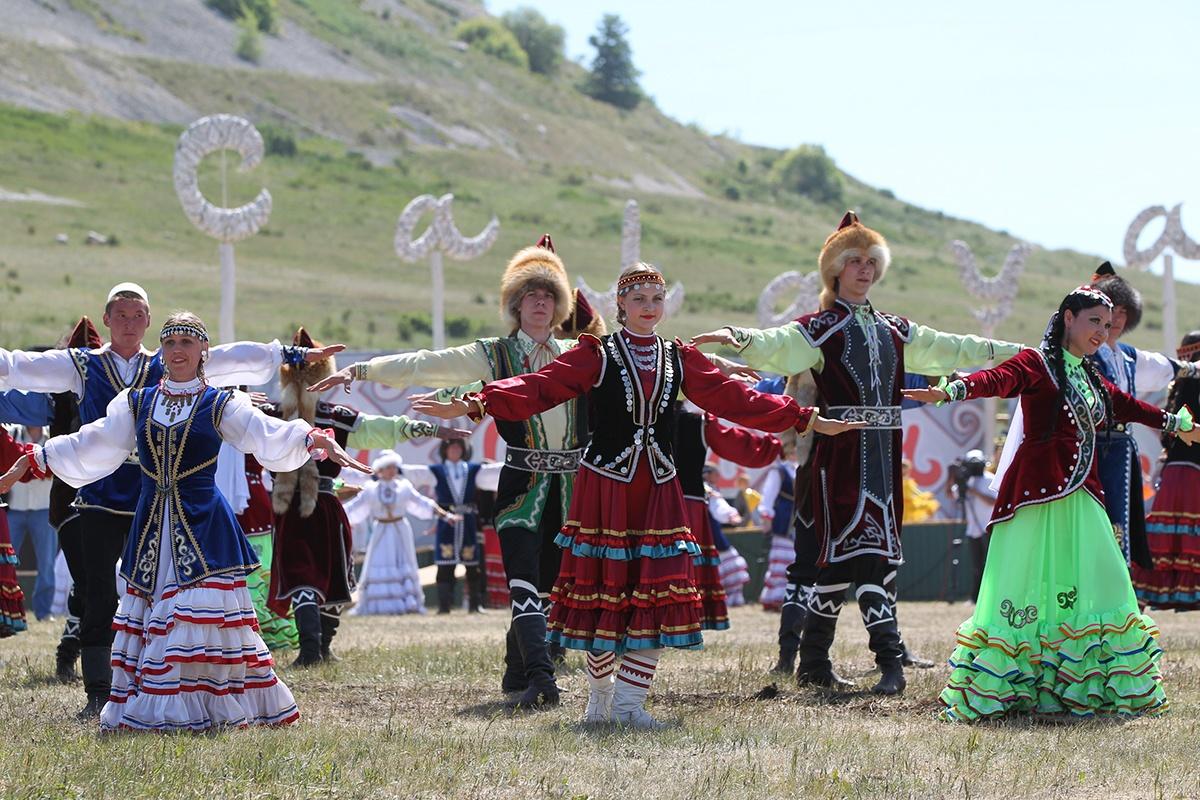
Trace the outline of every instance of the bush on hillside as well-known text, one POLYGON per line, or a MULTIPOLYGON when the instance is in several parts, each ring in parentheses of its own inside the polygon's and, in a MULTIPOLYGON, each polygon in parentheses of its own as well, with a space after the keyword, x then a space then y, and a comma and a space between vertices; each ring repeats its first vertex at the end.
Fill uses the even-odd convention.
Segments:
POLYGON ((258 126, 259 130, 264 142, 265 155, 273 155, 290 158, 295 156, 297 152, 297 146, 294 134, 291 130, 270 123, 266 123, 258 126))
POLYGON ((278 21, 277 0, 206 0, 207 5, 232 20, 240 20, 251 15, 256 20, 257 30, 271 34, 277 30, 278 21))
POLYGON ((237 21, 240 30, 235 48, 235 53, 240 59, 252 63, 257 64, 261 61, 262 53, 261 35, 259 31, 258 23, 252 12, 247 12, 237 21))
POLYGON ((774 164, 773 176, 778 187, 784 190, 806 196, 819 203, 831 203, 841 200, 843 189, 841 177, 834 162, 819 145, 801 145, 787 153, 774 164))
POLYGON ((533 72, 546 75, 556 74, 563 60, 565 33, 563 27, 551 23, 535 9, 530 7, 521 7, 504 14, 501 18, 502 23, 514 36, 527 55, 529 68, 533 72))
POLYGON ((455 38, 488 55, 523 68, 529 68, 529 58, 514 35, 498 21, 491 18, 480 17, 461 22, 454 31, 455 38))

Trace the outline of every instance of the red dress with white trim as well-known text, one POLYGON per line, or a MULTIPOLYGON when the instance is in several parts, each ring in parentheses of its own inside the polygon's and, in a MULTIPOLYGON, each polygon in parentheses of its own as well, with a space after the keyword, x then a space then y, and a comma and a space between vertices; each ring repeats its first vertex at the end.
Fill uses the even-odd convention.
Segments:
POLYGON ((272 657, 262 639, 245 575, 258 566, 255 554, 214 481, 217 455, 222 439, 255 456, 267 469, 292 470, 310 459, 307 422, 279 422, 255 410, 245 394, 215 390, 198 381, 182 384, 165 381, 159 386, 121 392, 109 405, 105 416, 68 436, 54 437, 35 453, 40 467, 47 467, 68 484, 82 486, 118 468, 132 452, 138 454, 142 475, 138 505, 121 568, 128 585, 114 618, 112 691, 101 715, 101 729, 183 730, 289 724, 300 717, 290 690, 274 675, 272 657))
POLYGON ((720 374, 698 350, 654 336, 639 336, 624 330, 604 337, 582 336, 578 346, 537 372, 490 383, 466 400, 499 419, 520 420, 586 393, 595 414, 593 434, 582 461, 567 519, 556 541, 564 550, 548 625, 548 639, 574 649, 618 652, 666 647, 693 648, 701 646, 702 601, 695 582, 692 561, 701 551, 691 530, 673 459, 677 398, 681 390, 698 405, 731 420, 763 430, 809 429, 815 410, 798 406, 792 398, 762 394, 720 374))

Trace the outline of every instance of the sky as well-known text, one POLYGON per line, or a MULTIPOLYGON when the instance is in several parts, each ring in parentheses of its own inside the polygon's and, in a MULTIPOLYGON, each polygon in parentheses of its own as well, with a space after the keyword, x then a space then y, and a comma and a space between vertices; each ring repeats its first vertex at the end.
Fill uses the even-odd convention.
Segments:
MULTIPOLYGON (((821 144, 846 173, 918 205, 975 221, 1048 248, 1072 248, 1124 264, 1123 243, 1131 221, 1146 206, 1182 204, 1183 231, 1200 241, 1200 3, 1177 0, 970 3, 934 0, 823 2, 764 0, 486 0, 491 14, 530 5, 567 31, 567 55, 590 65, 592 50, 587 41, 605 12, 624 19, 643 88, 670 117, 751 143, 785 148, 804 143, 821 144)), ((1174 258, 1177 276, 1200 283, 1200 263, 1174 258)), ((1163 230, 1161 220, 1146 227, 1139 246, 1148 248, 1163 230)))

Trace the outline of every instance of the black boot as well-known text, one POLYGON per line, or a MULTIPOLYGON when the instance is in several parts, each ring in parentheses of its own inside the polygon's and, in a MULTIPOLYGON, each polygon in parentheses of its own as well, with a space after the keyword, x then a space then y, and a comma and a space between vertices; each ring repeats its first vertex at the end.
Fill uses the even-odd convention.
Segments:
POLYGON ((907 686, 903 668, 899 661, 886 664, 880 664, 881 676, 879 682, 870 690, 874 694, 890 696, 901 694, 907 686))
POLYGON ((829 654, 835 636, 837 619, 810 612, 807 617, 799 650, 800 663, 796 676, 798 685, 840 690, 854 688, 856 684, 841 677, 834 672, 829 654))
POLYGON ((902 662, 902 646, 899 631, 894 615, 876 607, 873 614, 868 614, 869 601, 866 595, 859 599, 864 612, 864 620, 874 618, 872 624, 867 628, 870 648, 876 657, 876 662, 881 672, 881 679, 871 690, 873 694, 888 695, 897 695, 905 690, 906 682, 902 662))
POLYGON ((779 659, 772 672, 791 675, 795 670, 795 663, 805 622, 807 617, 807 608, 798 600, 794 599, 789 591, 789 595, 781 608, 781 613, 779 633, 779 659))
POLYGON ((556 668, 566 664, 566 648, 557 642, 552 642, 547 645, 548 654, 552 663, 556 668))
POLYGON ((515 623, 510 625, 506 637, 505 664, 501 687, 503 693, 507 694, 524 692, 530 686, 517 638, 517 629, 515 623))
POLYGON ((550 659, 546 639, 546 618, 540 613, 520 616, 513 620, 518 644, 525 667, 528 686, 520 698, 510 705, 515 709, 529 709, 559 705, 560 699, 559 689, 555 681, 554 667, 550 659))
POLYGON ((107 701, 111 690, 111 648, 107 646, 89 646, 81 648, 81 667, 87 700, 85 707, 76 716, 81 720, 89 721, 99 717, 104 705, 107 701))
POLYGON ((439 580, 437 583, 438 605, 438 614, 449 614, 453 603, 454 591, 454 581, 447 581, 439 580))
POLYGON ((341 660, 331 652, 330 648, 332 640, 336 635, 338 627, 340 623, 340 617, 334 614, 320 613, 321 631, 320 659, 333 664, 341 660))
POLYGON ((294 607, 294 615, 299 637, 299 652, 297 658, 292 662, 291 667, 308 667, 320 663, 321 659, 322 633, 322 624, 320 611, 314 603, 307 603, 294 607))
POLYGON ((484 613, 483 602, 484 587, 483 582, 483 570, 478 565, 466 567, 466 588, 468 595, 468 613, 484 613))
POLYGON ((80 680, 75 667, 80 652, 80 646, 78 637, 79 627, 79 619, 68 616, 65 623, 63 633, 56 651, 56 677, 61 683, 68 684, 80 680))

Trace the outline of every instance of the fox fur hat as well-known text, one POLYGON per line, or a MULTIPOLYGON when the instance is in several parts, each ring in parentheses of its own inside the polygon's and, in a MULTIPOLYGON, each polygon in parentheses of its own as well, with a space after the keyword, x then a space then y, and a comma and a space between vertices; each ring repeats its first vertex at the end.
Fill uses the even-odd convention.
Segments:
POLYGON ((542 236, 537 245, 519 250, 508 263, 501 278, 500 293, 500 311, 502 319, 514 330, 520 327, 519 313, 520 303, 527 292, 540 288, 551 292, 555 299, 555 309, 550 328, 557 328, 571 315, 573 306, 571 290, 564 264, 555 252, 549 234, 542 236))
POLYGON ((837 296, 837 282, 848 259, 852 257, 875 257, 878 264, 874 282, 882 280, 890 263, 890 251, 884 236, 861 224, 857 215, 851 211, 847 211, 837 229, 826 240, 819 254, 819 270, 823 287, 819 297, 821 310, 832 308, 837 296))
MULTIPOLYGON (((280 368, 280 382, 281 394, 279 407, 283 420, 302 419, 314 425, 319 397, 317 393, 307 391, 308 387, 337 371, 335 359, 331 356, 320 361, 292 366, 285 364, 280 368)), ((315 461, 310 460, 297 470, 277 474, 272 491, 272 505, 276 514, 286 514, 299 487, 300 515, 305 518, 311 515, 315 508, 319 486, 319 475, 315 461)), ((293 345, 305 347, 320 347, 317 343, 302 326, 293 337, 293 345)))

